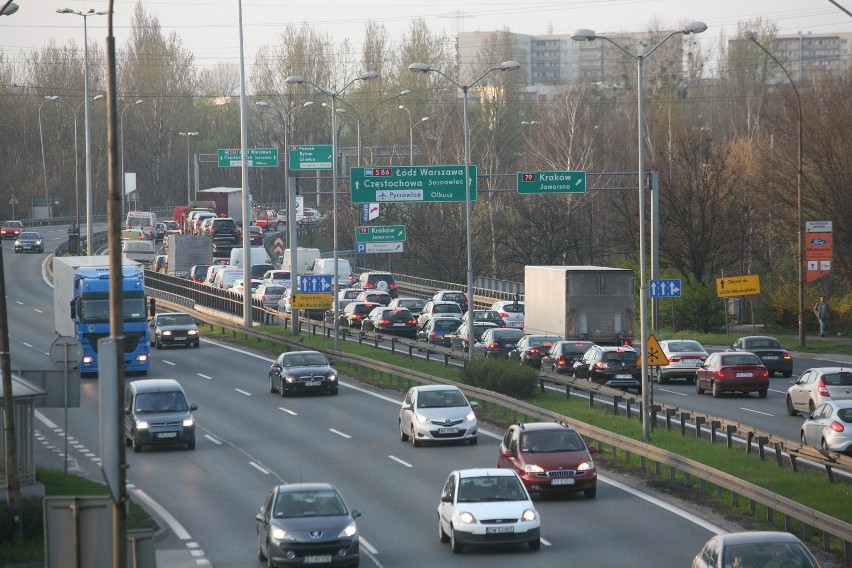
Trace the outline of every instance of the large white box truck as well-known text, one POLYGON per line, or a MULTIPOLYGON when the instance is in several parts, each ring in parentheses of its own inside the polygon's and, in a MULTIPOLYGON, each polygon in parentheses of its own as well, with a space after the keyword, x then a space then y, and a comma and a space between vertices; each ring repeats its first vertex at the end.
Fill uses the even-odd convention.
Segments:
POLYGON ((568 340, 579 340, 592 341, 600 345, 619 345, 634 343, 635 297, 635 277, 634 270, 594 266, 526 266, 524 299, 525 305, 524 331, 529 334, 556 334, 568 340))
POLYGON ((213 264, 213 249, 212 238, 208 235, 167 235, 164 243, 164 247, 167 255, 167 274, 184 278, 191 266, 205 264, 213 264))

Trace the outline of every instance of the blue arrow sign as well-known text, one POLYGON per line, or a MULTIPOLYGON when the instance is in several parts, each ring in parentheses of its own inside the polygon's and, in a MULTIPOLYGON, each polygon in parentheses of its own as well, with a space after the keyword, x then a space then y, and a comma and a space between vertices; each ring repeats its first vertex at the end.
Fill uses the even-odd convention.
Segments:
POLYGON ((649 297, 654 298, 677 297, 681 297, 681 279, 655 279, 649 281, 649 297))
POLYGON ((303 275, 299 277, 300 283, 300 287, 299 291, 303 293, 332 293, 332 275, 303 275))

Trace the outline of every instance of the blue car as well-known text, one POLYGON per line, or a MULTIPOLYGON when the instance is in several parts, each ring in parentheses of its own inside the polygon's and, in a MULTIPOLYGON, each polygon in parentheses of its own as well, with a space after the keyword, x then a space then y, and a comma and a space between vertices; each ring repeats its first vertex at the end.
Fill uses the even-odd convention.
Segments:
POLYGON ((462 320, 458 318, 433 318, 426 324, 422 330, 418 332, 417 339, 420 341, 425 341, 432 345, 447 347, 451 347, 451 338, 446 336, 453 333, 462 325, 462 320))

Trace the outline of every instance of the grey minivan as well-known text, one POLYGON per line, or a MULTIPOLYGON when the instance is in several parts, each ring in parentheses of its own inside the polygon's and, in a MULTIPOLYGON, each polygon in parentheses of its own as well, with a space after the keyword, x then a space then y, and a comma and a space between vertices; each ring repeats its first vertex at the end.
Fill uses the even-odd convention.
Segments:
POLYGON ((134 452, 140 452, 143 446, 164 445, 177 445, 186 444, 188 450, 195 450, 195 421, 192 412, 198 410, 197 403, 188 404, 184 390, 175 379, 145 379, 130 382, 127 386, 125 393, 125 423, 124 432, 126 445, 133 447, 134 452))

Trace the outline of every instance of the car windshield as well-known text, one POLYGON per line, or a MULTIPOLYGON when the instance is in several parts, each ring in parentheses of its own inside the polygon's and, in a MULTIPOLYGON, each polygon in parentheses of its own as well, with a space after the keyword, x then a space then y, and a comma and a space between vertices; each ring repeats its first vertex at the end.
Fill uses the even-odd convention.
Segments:
POLYGON ((468 406, 466 400, 459 390, 442 390, 424 391, 420 392, 417 401, 417 408, 442 408, 468 406))
POLYGON ((542 336, 538 337, 530 337, 529 342, 529 346, 538 347, 547 345, 551 345, 560 339, 559 337, 547 336, 542 336))
POLYGON ((492 336, 495 340, 504 341, 517 341, 523 337, 523 332, 519 330, 502 330, 498 332, 495 332, 492 336))
POLYGON ((616 362, 633 363, 637 358, 637 354, 632 351, 611 351, 607 352, 604 352, 601 359, 605 361, 616 362))
POLYGON ((462 302, 466 301, 465 295, 462 293, 446 293, 443 297, 444 301, 462 302))
POLYGON ((720 357, 720 364, 723 366, 756 365, 760 365, 762 364, 756 356, 748 354, 742 354, 738 355, 729 355, 720 357))
POLYGON ((501 309, 508 313, 515 313, 524 314, 524 304, 520 303, 514 304, 516 303, 510 303, 508 304, 504 304, 501 309))
POLYGON ((412 314, 407 310, 389 310, 382 313, 382 318, 392 321, 407 321, 413 319, 412 314))
POLYGON ((435 304, 433 307, 433 313, 460 313, 460 309, 458 304, 435 304))
POLYGON ((460 325, 460 321, 452 319, 446 319, 442 318, 440 319, 435 319, 433 325, 433 329, 436 331, 453 331, 457 329, 460 325))
POLYGON ((135 403, 135 412, 186 412, 188 409, 186 401, 182 392, 176 391, 164 392, 141 393, 136 396, 135 403))
POLYGON ((735 565, 733 558, 738 555, 743 559, 739 566, 794 566, 798 568, 811 568, 815 566, 808 555, 799 543, 745 543, 724 547, 725 566, 735 565))
POLYGON ((328 364, 328 362, 322 354, 318 353, 299 353, 295 354, 287 355, 284 360, 284 364, 286 367, 299 366, 324 366, 328 364))
POLYGON ((846 423, 852 423, 852 408, 842 408, 837 410, 837 418, 842 421, 846 423))
POLYGON ((170 314, 168 315, 163 315, 158 317, 157 321, 158 325, 168 326, 179 325, 192 325, 195 323, 191 316, 187 314, 170 314))
POLYGON ((585 353, 592 345, 592 343, 574 343, 566 342, 561 344, 561 354, 566 355, 581 355, 585 353))
POLYGON ((760 339, 751 340, 744 342, 744 347, 747 349, 770 348, 771 349, 780 349, 782 348, 779 341, 771 338, 766 338, 760 339))
POLYGON ((397 303, 402 307, 419 311, 425 306, 425 301, 420 300, 411 299, 413 300, 401 300, 397 303))
POLYGON ((527 499, 519 480, 513 476, 496 476, 494 477, 474 477, 461 479, 458 491, 458 502, 514 501, 527 499))
POLYGON ((21 240, 38 240, 40 237, 38 233, 32 232, 22 232, 24 233, 20 233, 19 238, 21 240))
POLYGON ((671 353, 703 352, 704 350, 702 346, 698 342, 692 341, 671 341, 667 343, 667 350, 671 353))
POLYGON ((520 442, 521 451, 525 453, 548 453, 578 451, 583 450, 585 446, 579 436, 575 431, 564 429, 564 430, 528 432, 521 437, 520 442))
POLYGON ((273 509, 273 518, 290 518, 324 516, 341 516, 347 514, 347 510, 340 497, 336 492, 327 490, 312 491, 284 492, 278 493, 273 509))
POLYGON ((821 376, 823 381, 826 386, 852 386, 852 372, 845 371, 834 373, 827 373, 821 376))

